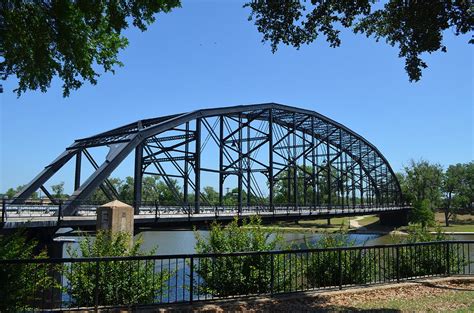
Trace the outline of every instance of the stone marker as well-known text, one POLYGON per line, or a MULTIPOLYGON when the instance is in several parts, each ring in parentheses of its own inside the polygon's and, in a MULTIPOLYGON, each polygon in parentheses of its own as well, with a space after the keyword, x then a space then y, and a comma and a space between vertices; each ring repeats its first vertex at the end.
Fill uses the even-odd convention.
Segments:
POLYGON ((122 232, 126 232, 130 233, 133 238, 134 230, 134 211, 133 207, 127 204, 117 200, 115 200, 101 206, 97 208, 97 222, 96 227, 97 231, 102 230, 106 230, 112 233, 122 232))

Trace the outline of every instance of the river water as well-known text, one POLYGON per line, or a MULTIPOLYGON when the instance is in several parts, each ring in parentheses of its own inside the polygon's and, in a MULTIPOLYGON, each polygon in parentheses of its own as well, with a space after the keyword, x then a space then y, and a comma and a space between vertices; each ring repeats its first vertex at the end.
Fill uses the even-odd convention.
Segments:
MULTIPOLYGON (((134 238, 141 236, 143 241, 142 250, 147 251, 157 248, 156 255, 179 254, 190 254, 195 253, 195 245, 196 241, 194 232, 190 230, 174 230, 172 231, 146 231, 141 233, 134 238)), ((394 238, 390 235, 368 234, 349 234, 349 239, 355 242, 356 245, 361 246, 365 245, 367 246, 394 243, 394 238)), ((305 241, 315 244, 323 235, 318 233, 293 232, 286 232, 282 234, 286 243, 300 246, 304 246, 305 241)), ((77 241, 82 237, 72 237, 76 242, 67 242, 64 246, 63 253, 63 257, 68 257, 67 247, 75 249, 78 247, 77 241)), ((466 234, 464 235, 452 235, 453 240, 474 240, 474 234, 466 234)), ((203 230, 198 231, 205 237, 209 231, 203 230)))

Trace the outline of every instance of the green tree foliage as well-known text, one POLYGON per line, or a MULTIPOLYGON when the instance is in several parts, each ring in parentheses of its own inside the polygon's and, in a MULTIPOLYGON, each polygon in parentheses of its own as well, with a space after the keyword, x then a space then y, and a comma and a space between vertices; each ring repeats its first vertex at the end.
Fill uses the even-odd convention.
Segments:
POLYGON ((355 241, 350 239, 348 234, 342 231, 336 234, 324 234, 320 240, 314 245, 307 244, 309 248, 330 249, 312 253, 305 272, 309 287, 316 288, 331 286, 336 286, 342 283, 343 285, 350 284, 361 284, 368 283, 375 272, 375 265, 371 259, 371 255, 367 254, 367 251, 359 250, 331 250, 333 248, 350 247, 355 246, 355 241))
MULTIPOLYGON (((11 199, 19 192, 25 187, 25 185, 21 185, 15 188, 9 188, 4 195, 5 196, 9 199, 11 199)), ((38 199, 39 197, 37 192, 33 192, 31 196, 31 199, 38 199)))
MULTIPOLYGON (((0 269, 0 312, 12 312, 27 311, 31 309, 40 298, 43 292, 56 285, 49 272, 53 269, 50 265, 39 263, 25 263, 23 264, 1 264, 0 269)), ((33 259, 43 259, 47 258, 46 251, 42 251, 38 254, 34 254, 38 243, 33 240, 28 240, 23 231, 19 231, 10 235, 0 236, 0 260, 33 259)))
POLYGON ((438 164, 432 164, 425 160, 416 161, 411 160, 408 166, 404 167, 405 174, 401 182, 403 191, 407 201, 414 203, 428 199, 431 209, 438 207, 441 203, 441 197, 442 195, 441 190, 443 179, 443 168, 438 164))
POLYGON ((474 202, 474 162, 463 164, 458 164, 449 166, 445 174, 442 188, 445 195, 443 206, 445 214, 445 220, 446 226, 449 226, 449 221, 455 214, 461 210, 472 210, 472 206, 474 202))
POLYGON ((58 199, 64 198, 68 196, 64 194, 64 182, 61 182, 57 184, 51 186, 51 188, 53 192, 52 196, 58 199))
POLYGON ((415 202, 411 211, 409 217, 410 222, 417 224, 420 224, 424 229, 428 226, 432 226, 434 225, 435 217, 433 210, 430 208, 430 204, 429 200, 425 199, 426 200, 422 200, 415 202))
POLYGON ((203 192, 202 193, 204 197, 210 205, 218 205, 219 203, 219 194, 214 188, 210 186, 207 186, 203 188, 203 192))
MULTIPOLYGON (((315 0, 313 1, 250 1, 243 6, 251 9, 249 20, 254 20, 258 30, 263 34, 263 41, 270 41, 273 53, 277 50, 280 43, 297 47, 311 43, 317 39, 320 35, 324 35, 331 47, 337 47, 341 44, 340 33, 342 28, 350 29, 356 33, 362 33, 377 40, 385 40, 388 44, 399 47, 399 57, 405 59, 405 68, 411 81, 418 81, 422 75, 422 70, 428 66, 420 57, 423 53, 430 53, 439 51, 446 52, 447 48, 443 43, 443 33, 451 28, 455 35, 466 34, 472 32, 474 28, 474 10, 471 1, 445 1, 441 0, 427 1, 416 1, 394 0, 386 1, 383 6, 373 0, 351 1, 325 0, 315 0)), ((468 43, 474 43, 473 38, 468 43)))
MULTIPOLYGON (((64 269, 64 274, 68 281, 65 291, 72 296, 73 306, 93 306, 95 302, 95 294, 96 282, 99 282, 98 289, 98 305, 125 305, 154 303, 159 296, 168 289, 166 283, 171 274, 166 270, 160 272, 155 270, 153 262, 141 260, 128 260, 120 261, 83 262, 72 263, 64 269)), ((153 255, 156 251, 145 253, 139 252, 142 243, 141 238, 130 245, 130 234, 126 233, 113 234, 101 230, 94 239, 87 237, 81 241, 78 250, 67 250, 71 257, 77 258, 79 254, 83 257, 137 256, 144 255, 153 255)))
MULTIPOLYGON (((143 178, 142 185, 142 201, 149 202, 157 201, 163 204, 176 204, 177 201, 171 189, 161 180, 157 177, 147 176, 143 178)), ((110 178, 109 180, 112 185, 119 195, 120 200, 131 204, 133 203, 134 185, 134 180, 132 176, 127 176, 124 181, 118 178, 110 178)), ((102 204, 110 201, 101 188, 97 188, 90 197, 89 200, 93 203, 98 204, 102 204)), ((172 186, 177 192, 180 198, 182 198, 180 186, 178 184, 177 180, 171 179, 172 186)))
MULTIPOLYGON (((390 265, 392 269, 390 272, 395 278, 397 271, 400 278, 416 277, 420 276, 442 274, 449 273, 453 274, 462 273, 463 268, 466 264, 466 254, 455 245, 424 244, 415 246, 405 246, 398 248, 398 254, 392 254, 390 265), (398 271, 397 268, 397 261, 398 263, 398 271)), ((434 241, 445 241, 451 239, 438 228, 437 232, 433 234, 426 228, 419 225, 411 225, 408 232, 409 234, 401 243, 407 244, 426 243, 434 241)))
MULTIPOLYGON (((282 277, 290 277, 289 272, 285 273, 289 268, 283 269, 283 255, 267 255, 218 256, 220 257, 200 258, 195 267, 195 271, 203 281, 200 285, 198 292, 218 296, 226 296, 244 294, 265 293, 270 291, 271 285, 271 275, 272 259, 274 268, 274 275, 281 278, 275 289, 284 289, 288 282, 282 277)), ((253 216, 248 220, 243 221, 243 225, 239 227, 237 217, 228 225, 222 226, 215 221, 211 226, 209 237, 204 237, 196 231, 196 253, 225 253, 255 251, 270 251, 282 246, 282 237, 267 228, 262 227, 260 217, 253 216)))
POLYGON ((29 89, 40 89, 43 93, 48 89, 54 76, 58 76, 63 81, 63 95, 68 96, 71 90, 79 89, 84 82, 97 83, 97 78, 100 74, 98 69, 114 72, 114 66, 122 66, 117 54, 128 45, 128 40, 121 34, 131 23, 144 32, 150 23, 155 22, 155 14, 162 12, 167 13, 180 5, 180 0, 140 1, 135 0, 117 1, 39 1, 5 0, 0 3, 0 17, 2 32, 0 43, 4 61, 0 62, 0 72, 5 74, 3 78, 14 75, 18 78, 19 86, 15 91, 19 95, 29 89))

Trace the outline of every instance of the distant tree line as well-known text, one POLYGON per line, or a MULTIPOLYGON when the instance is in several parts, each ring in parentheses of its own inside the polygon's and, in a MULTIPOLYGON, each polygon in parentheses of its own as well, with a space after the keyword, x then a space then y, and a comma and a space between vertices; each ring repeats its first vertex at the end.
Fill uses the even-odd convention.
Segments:
POLYGON ((472 213, 474 204, 474 161, 450 165, 446 170, 439 164, 429 162, 425 160, 421 160, 417 161, 411 160, 402 173, 397 174, 406 201, 412 204, 414 208, 412 216, 412 221, 420 223, 424 225, 431 223, 434 219, 434 210, 442 210, 444 213, 446 226, 449 226, 449 222, 457 213, 464 212, 472 213))

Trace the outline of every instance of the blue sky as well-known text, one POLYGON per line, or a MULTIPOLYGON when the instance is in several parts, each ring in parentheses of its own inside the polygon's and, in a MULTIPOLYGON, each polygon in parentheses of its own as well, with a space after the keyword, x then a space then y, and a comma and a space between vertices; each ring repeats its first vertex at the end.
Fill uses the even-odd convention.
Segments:
MULTIPOLYGON (((472 46, 467 45, 468 37, 455 37, 452 31, 447 31, 444 38, 449 52, 423 56, 429 65, 419 83, 410 83, 404 70, 403 60, 398 58, 398 50, 384 43, 347 32, 342 32, 342 46, 336 49, 329 48, 322 36, 314 43, 299 50, 283 46, 273 55, 268 44, 262 44, 260 35, 253 24, 247 21, 249 10, 242 9, 239 1, 185 1, 182 8, 166 15, 158 15, 155 23, 144 33, 132 28, 126 32, 131 45, 119 55, 125 66, 117 69, 116 74, 104 73, 96 86, 86 85, 68 98, 62 98, 61 82, 55 80, 47 93, 28 92, 19 98, 12 92, 16 85, 15 79, 11 78, 5 83, 0 106, 0 193, 10 187, 26 183, 76 139, 90 135, 140 119, 210 107, 267 102, 276 102, 314 110, 346 125, 376 145, 397 172, 411 159, 423 158, 446 166, 453 163, 470 161, 474 159, 473 57, 472 46)), ((66 191, 72 187, 72 179, 65 173, 61 173, 48 184, 66 181, 66 191)), ((118 177, 133 173, 118 169, 118 177)))

